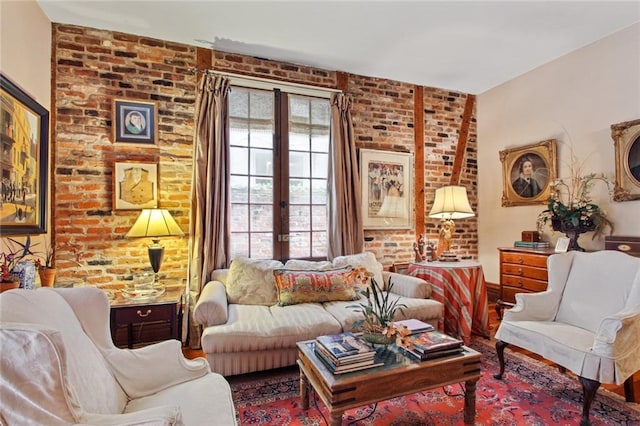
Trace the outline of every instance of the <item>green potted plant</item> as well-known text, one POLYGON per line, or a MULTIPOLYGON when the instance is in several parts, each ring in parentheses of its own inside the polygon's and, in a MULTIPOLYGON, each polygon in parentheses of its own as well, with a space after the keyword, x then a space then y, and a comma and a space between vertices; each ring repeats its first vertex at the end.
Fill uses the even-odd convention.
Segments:
POLYGON ((395 340, 394 335, 398 334, 398 330, 392 325, 397 311, 403 312, 406 305, 399 303, 398 299, 390 299, 390 293, 394 284, 390 282, 386 294, 370 273, 362 268, 354 270, 354 275, 371 279, 368 287, 357 291, 366 298, 366 302, 362 302, 357 305, 348 306, 363 314, 363 318, 354 322, 353 327, 354 330, 362 331, 362 336, 365 341, 376 344, 387 344, 391 343, 395 340))
POLYGON ((56 270, 53 264, 54 255, 54 251, 53 247, 48 244, 45 237, 45 249, 44 256, 40 256, 44 260, 42 262, 40 258, 36 259, 36 266, 37 266, 41 284, 41 286, 46 287, 52 287, 54 283, 56 274, 56 270))
POLYGON ((593 239, 608 229, 613 233, 613 224, 606 214, 598 205, 593 203, 590 194, 593 184, 599 181, 605 183, 610 193, 613 186, 608 178, 603 174, 590 173, 585 175, 581 174, 581 165, 576 165, 575 157, 570 168, 570 183, 566 183, 563 179, 558 179, 551 184, 551 195, 549 199, 547 209, 538 215, 537 224, 539 230, 550 224, 553 230, 563 232, 570 239, 569 250, 585 251, 577 244, 579 235, 586 232, 594 232, 593 239))

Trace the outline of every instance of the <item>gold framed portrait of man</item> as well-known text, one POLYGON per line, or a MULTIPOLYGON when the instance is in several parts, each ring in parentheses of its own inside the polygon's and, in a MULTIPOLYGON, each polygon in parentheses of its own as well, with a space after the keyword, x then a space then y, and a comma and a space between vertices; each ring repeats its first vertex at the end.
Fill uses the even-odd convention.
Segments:
POLYGON ((499 153, 503 171, 503 187, 502 206, 509 206, 546 204, 550 196, 551 184, 555 181, 557 174, 557 141, 553 139, 543 141, 525 146, 503 150, 499 153))

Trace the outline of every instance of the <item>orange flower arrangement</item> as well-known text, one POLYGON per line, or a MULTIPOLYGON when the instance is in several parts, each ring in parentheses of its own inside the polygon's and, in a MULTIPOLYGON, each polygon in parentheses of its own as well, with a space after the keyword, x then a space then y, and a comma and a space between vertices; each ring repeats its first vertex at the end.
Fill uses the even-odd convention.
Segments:
POLYGON ((358 267, 347 273, 344 280, 349 283, 356 283, 364 286, 369 280, 369 285, 363 289, 357 291, 367 299, 366 303, 348 306, 355 309, 363 314, 364 318, 353 323, 353 330, 361 330, 366 339, 368 334, 383 336, 391 343, 395 335, 395 343, 399 346, 407 348, 413 348, 413 341, 410 337, 410 332, 406 326, 396 327, 393 323, 395 315, 398 310, 402 312, 406 305, 399 303, 397 299, 393 300, 389 296, 394 284, 390 282, 386 294, 373 277, 373 274, 363 267, 358 267))

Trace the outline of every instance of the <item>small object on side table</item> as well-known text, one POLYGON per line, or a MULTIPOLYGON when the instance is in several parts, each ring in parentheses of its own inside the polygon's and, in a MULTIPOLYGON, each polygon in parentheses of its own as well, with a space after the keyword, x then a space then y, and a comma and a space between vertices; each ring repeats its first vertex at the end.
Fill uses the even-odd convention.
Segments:
POLYGON ((522 241, 531 242, 536 242, 540 241, 539 239, 539 235, 538 231, 522 231, 521 235, 521 239, 522 241))

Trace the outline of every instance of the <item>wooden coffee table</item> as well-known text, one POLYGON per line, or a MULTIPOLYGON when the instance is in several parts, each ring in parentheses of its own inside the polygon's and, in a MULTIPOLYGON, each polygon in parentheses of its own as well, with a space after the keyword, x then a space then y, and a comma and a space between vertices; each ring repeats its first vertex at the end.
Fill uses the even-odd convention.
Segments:
POLYGON ((427 361, 415 361, 404 355, 393 345, 378 350, 385 360, 384 366, 334 376, 316 356, 314 352, 314 341, 298 342, 298 363, 300 370, 300 395, 303 409, 309 409, 309 384, 313 387, 328 409, 331 418, 330 422, 331 426, 342 425, 342 415, 346 410, 421 391, 456 383, 465 382, 464 423, 473 424, 475 417, 475 393, 476 383, 481 375, 480 363, 482 354, 465 346, 463 354, 427 361))

